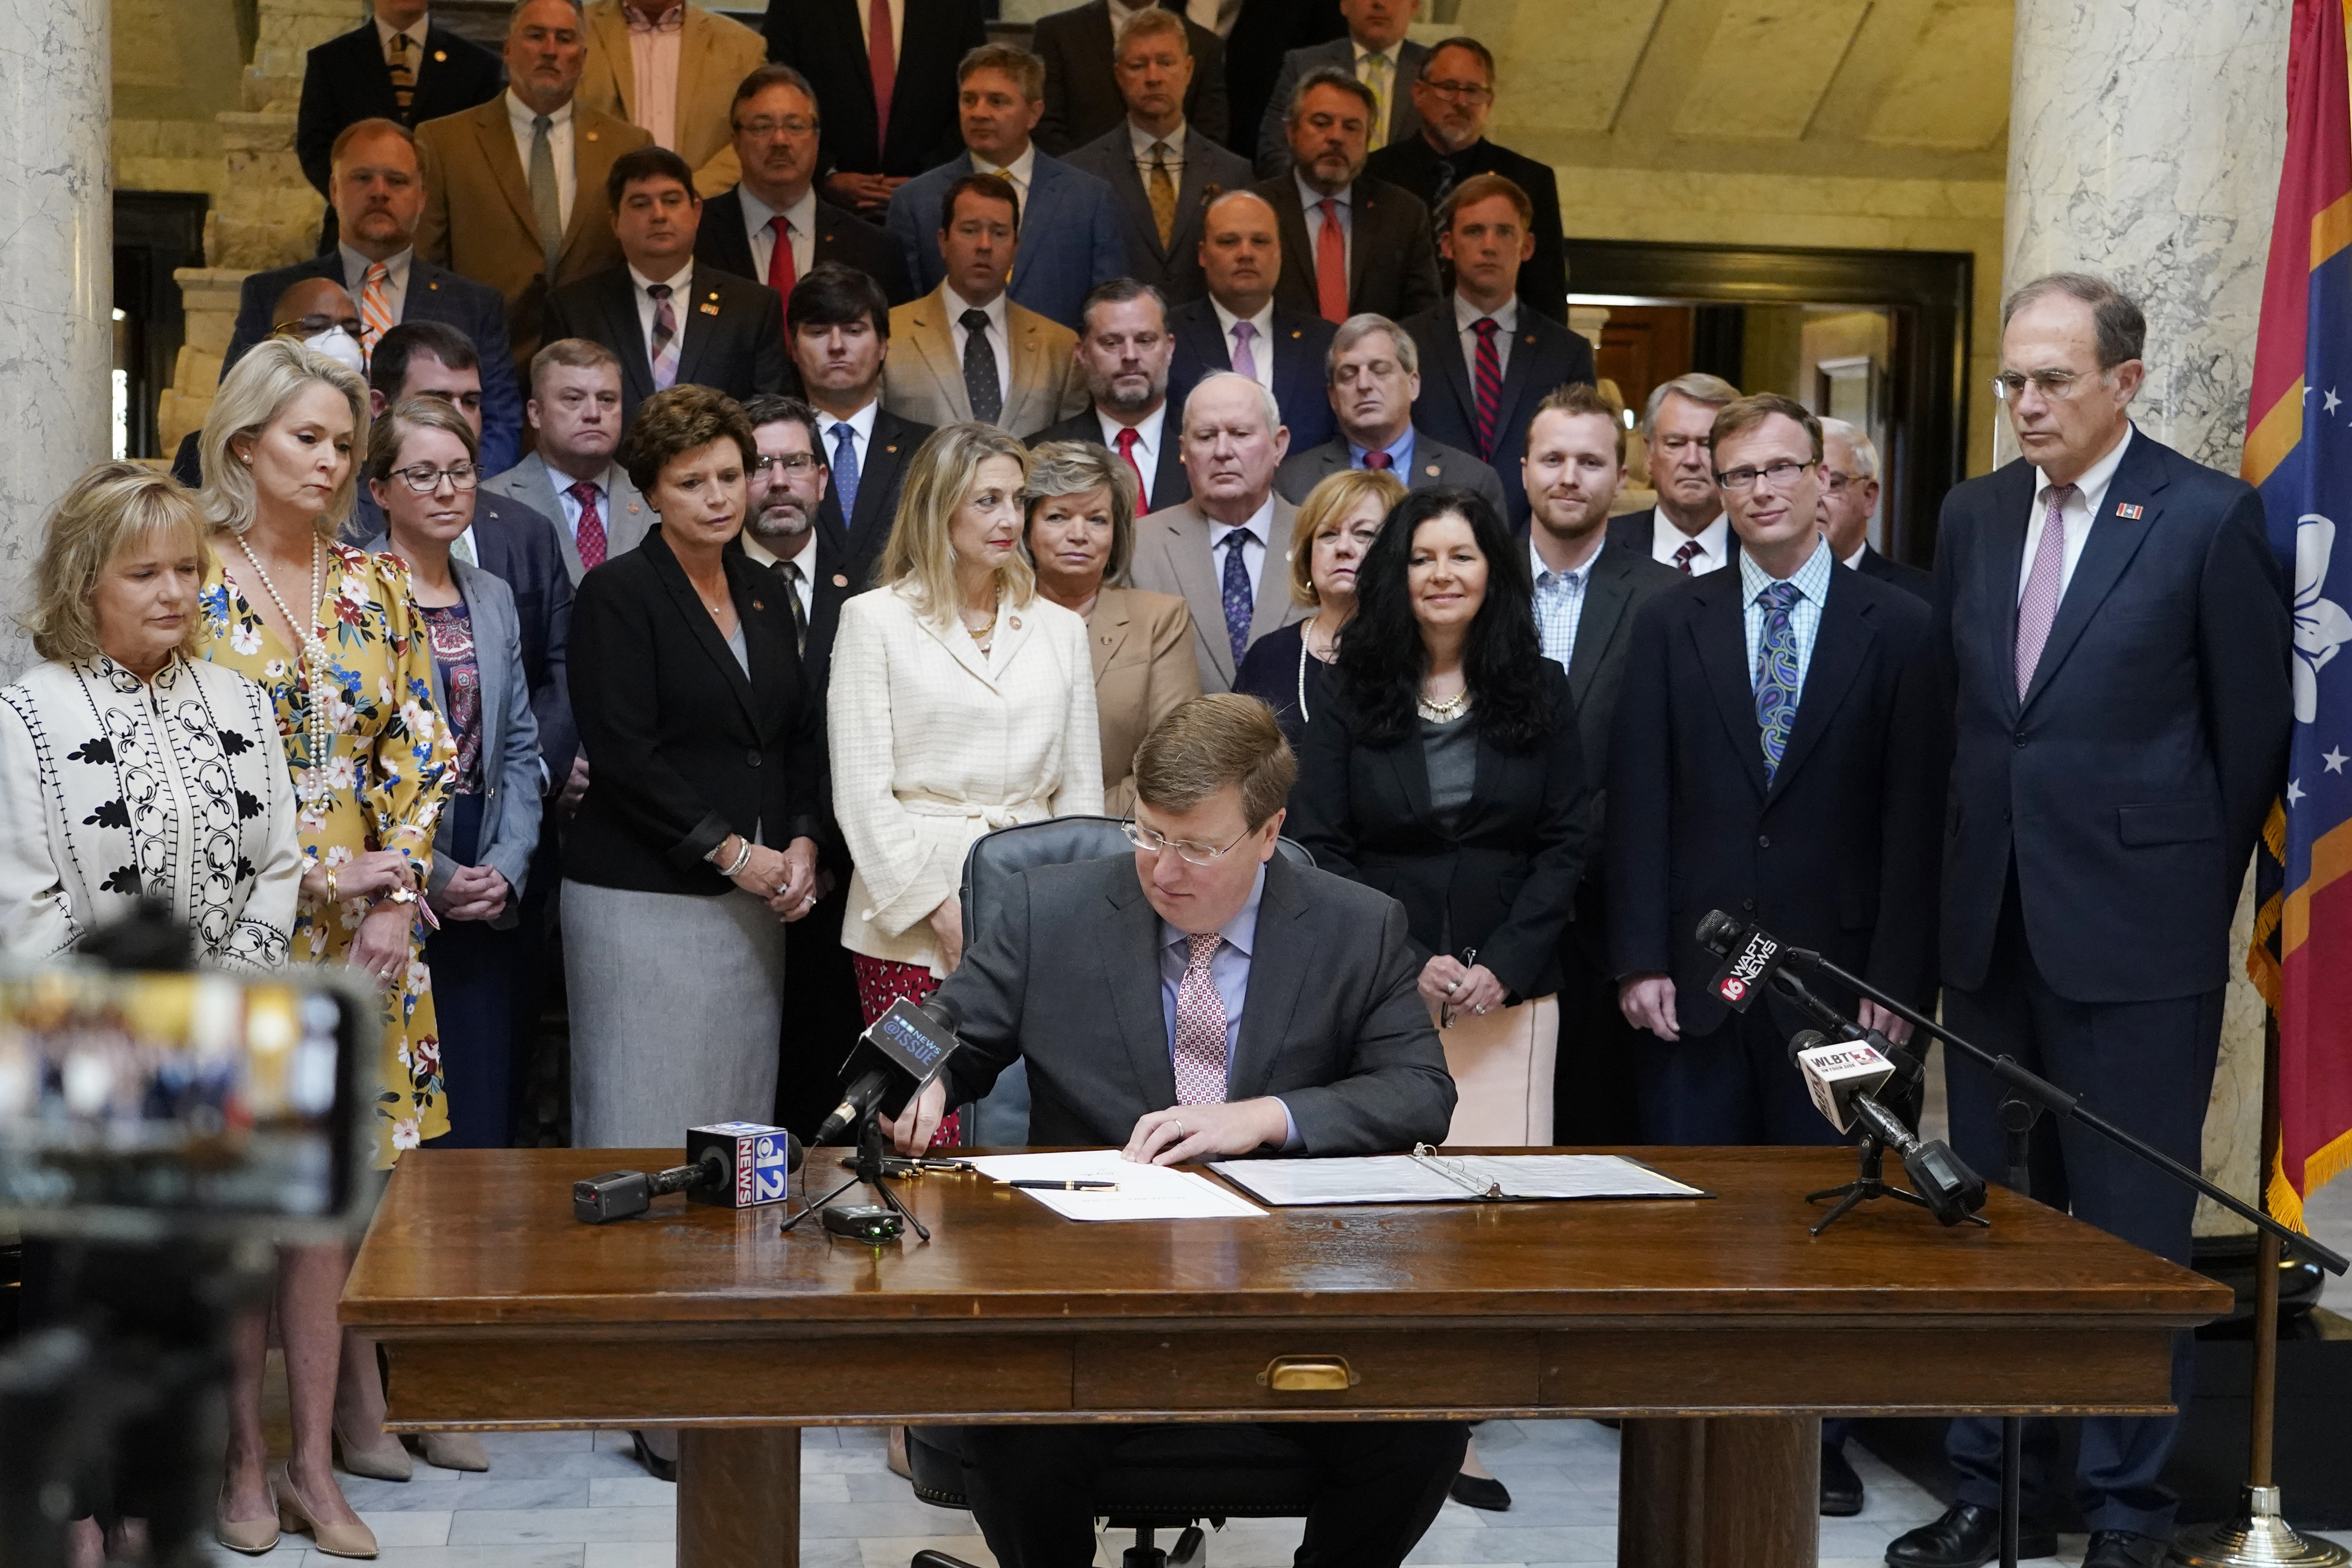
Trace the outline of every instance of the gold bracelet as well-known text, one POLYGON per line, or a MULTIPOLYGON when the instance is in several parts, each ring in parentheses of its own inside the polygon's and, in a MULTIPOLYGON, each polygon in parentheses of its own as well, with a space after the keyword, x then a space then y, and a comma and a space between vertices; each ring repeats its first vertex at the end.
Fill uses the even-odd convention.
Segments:
POLYGON ((339 902, 337 874, 333 866, 330 865, 324 868, 325 871, 327 894, 326 900, 329 906, 332 906, 339 902))

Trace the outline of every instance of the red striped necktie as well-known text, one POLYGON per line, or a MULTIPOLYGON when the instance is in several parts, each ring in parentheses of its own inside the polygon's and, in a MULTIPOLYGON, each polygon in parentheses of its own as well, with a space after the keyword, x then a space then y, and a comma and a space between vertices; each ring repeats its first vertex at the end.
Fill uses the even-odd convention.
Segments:
POLYGON ((1475 412, 1478 449, 1481 459, 1491 462, 1496 450, 1502 390, 1502 375, 1496 342, 1499 326, 1491 317, 1482 317, 1471 325, 1478 339, 1475 355, 1475 412))

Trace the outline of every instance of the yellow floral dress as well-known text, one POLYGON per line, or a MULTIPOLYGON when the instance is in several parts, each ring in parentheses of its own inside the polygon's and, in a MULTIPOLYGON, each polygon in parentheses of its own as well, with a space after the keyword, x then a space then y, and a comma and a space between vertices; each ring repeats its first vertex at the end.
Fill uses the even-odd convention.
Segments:
MULTIPOLYGON (((454 784, 455 740, 433 704, 431 657, 404 564, 394 557, 330 544, 316 627, 325 640, 331 738, 320 794, 308 788, 310 695, 299 658, 226 577, 220 558, 242 558, 232 539, 221 537, 202 594, 202 656, 258 682, 270 696, 298 794, 298 832, 306 867, 347 865, 363 851, 395 849, 416 862, 422 885, 441 810, 454 784)), ((386 992, 376 1121, 376 1163, 389 1166, 398 1151, 446 1131, 448 1123, 436 1018, 421 932, 412 928, 410 959, 403 984, 386 992)), ((349 899, 328 910, 305 892, 298 907, 289 956, 296 962, 337 963, 351 950, 367 904, 349 899)))

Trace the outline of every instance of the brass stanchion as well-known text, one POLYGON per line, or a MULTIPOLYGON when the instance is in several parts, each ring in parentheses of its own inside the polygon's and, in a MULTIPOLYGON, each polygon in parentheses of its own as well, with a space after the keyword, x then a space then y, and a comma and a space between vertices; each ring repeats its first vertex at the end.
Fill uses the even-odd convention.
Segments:
MULTIPOLYGON (((2352 1563, 2352 1552, 2329 1542, 2306 1540, 2284 1520, 2273 1470, 2280 1244, 2274 1237, 2258 1231, 2250 1469, 2242 1513, 2231 1521, 2181 1531, 2169 1551, 2167 1568, 2334 1568, 2352 1563)), ((2264 1202, 2280 1136, 2278 1026, 2275 1012, 2266 1016, 2260 1183, 2264 1202)))

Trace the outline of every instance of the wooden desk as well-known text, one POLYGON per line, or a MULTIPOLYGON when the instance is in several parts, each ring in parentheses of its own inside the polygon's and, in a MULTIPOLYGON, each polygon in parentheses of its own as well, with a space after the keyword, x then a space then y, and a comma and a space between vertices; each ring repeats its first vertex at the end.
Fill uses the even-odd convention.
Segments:
POLYGON ((679 1568, 792 1568, 798 1559, 798 1426, 838 1423, 1624 1415, 1620 1563, 1627 1568, 1792 1568, 1815 1562, 1821 1415, 2143 1413, 2168 1408, 2168 1335, 2225 1311, 2228 1289, 1996 1187, 1984 1229, 1941 1230, 1920 1210, 1882 1202, 1810 1238, 1803 1194, 1852 1174, 1845 1150, 1643 1150, 1664 1171, 1720 1195, 1706 1200, 1274 1210, 1262 1220, 1080 1225, 974 1177, 934 1177, 902 1188, 936 1238, 877 1250, 827 1238, 814 1222, 782 1237, 778 1208, 736 1213, 662 1200, 650 1216, 597 1228, 570 1218, 569 1184, 581 1175, 671 1163, 676 1151, 410 1151, 400 1162, 345 1289, 341 1321, 384 1342, 394 1429, 682 1426, 679 1568), (1344 1356, 1360 1380, 1343 1392, 1276 1394, 1258 1380, 1280 1355, 1344 1356))

